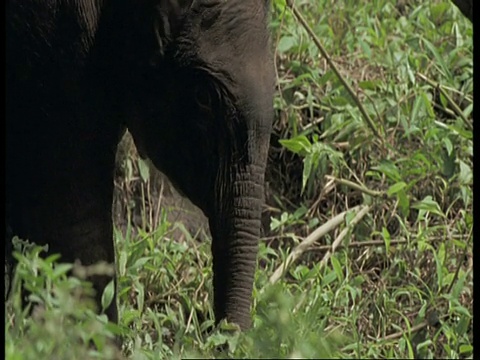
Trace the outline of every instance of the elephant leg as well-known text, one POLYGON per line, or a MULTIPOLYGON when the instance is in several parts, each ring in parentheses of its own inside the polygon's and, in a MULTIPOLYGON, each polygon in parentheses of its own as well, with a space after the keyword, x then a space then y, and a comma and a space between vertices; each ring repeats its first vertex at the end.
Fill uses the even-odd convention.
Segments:
MULTIPOLYGON (((111 188, 105 193, 96 192, 101 186, 96 187, 92 181, 91 186, 84 189, 83 194, 83 199, 78 204, 76 209, 72 211, 70 218, 73 222, 72 224, 63 228, 61 227, 57 229, 56 236, 52 237, 49 249, 50 253, 60 253, 62 256, 61 261, 72 262, 78 261, 84 266, 93 265, 103 260, 114 267, 115 257, 113 238, 113 230, 111 208, 111 188), (93 195, 86 195, 89 193, 93 195)), ((98 310, 101 310, 101 298, 105 288, 111 280, 115 280, 114 270, 113 275, 109 273, 92 275, 87 279, 93 282, 95 293, 95 298, 98 310)), ((118 320, 116 303, 116 297, 114 296, 113 301, 105 311, 110 321, 115 322, 118 320)), ((78 198, 78 194, 69 194, 74 198, 78 198)))
MULTIPOLYGON (((103 129, 95 129, 89 132, 81 128, 72 133, 64 129, 57 129, 59 136, 37 136, 37 142, 26 143, 14 156, 16 161, 11 161, 8 181, 11 224, 13 234, 41 245, 48 244, 50 253, 60 253, 62 262, 73 262, 78 260, 83 265, 90 265, 102 261, 114 265, 114 252, 112 214, 113 186, 113 171, 115 154, 116 138, 107 132, 108 136, 102 137, 103 129), (40 141, 46 137, 49 141, 40 141)), ((96 301, 100 310, 102 293, 105 287, 115 276, 109 275, 95 275, 90 278, 96 291, 96 301)), ((117 322, 116 298, 105 311, 110 321, 117 322)))

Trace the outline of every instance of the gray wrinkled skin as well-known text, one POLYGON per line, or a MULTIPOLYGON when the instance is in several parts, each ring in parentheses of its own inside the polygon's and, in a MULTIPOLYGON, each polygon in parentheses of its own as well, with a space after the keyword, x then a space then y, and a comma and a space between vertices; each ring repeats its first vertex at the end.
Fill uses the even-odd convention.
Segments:
MULTIPOLYGON (((51 253, 61 253, 63 261, 80 260, 85 266, 100 261, 114 262, 112 223, 113 172, 116 146, 125 129, 129 129, 142 156, 150 159, 208 218, 213 239, 212 246, 214 273, 214 306, 217 323, 223 317, 245 329, 251 324, 250 308, 260 226, 261 205, 263 200, 265 166, 273 113, 274 72, 267 25, 269 4, 263 0, 10 0, 6 4, 6 80, 7 152, 6 166, 7 224, 12 233, 40 244, 48 243, 51 253)), ((99 303, 102 290, 111 279, 106 275, 93 278, 99 303)), ((110 320, 117 321, 116 301, 106 310, 110 320)))

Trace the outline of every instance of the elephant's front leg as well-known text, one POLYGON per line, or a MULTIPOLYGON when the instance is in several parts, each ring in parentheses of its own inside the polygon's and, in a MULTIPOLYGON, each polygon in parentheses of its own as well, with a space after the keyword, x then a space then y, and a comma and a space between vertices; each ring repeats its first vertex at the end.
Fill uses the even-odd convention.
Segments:
MULTIPOLYGON (((95 298, 98 310, 101 310, 101 300, 104 289, 110 281, 115 280, 115 254, 113 238, 112 207, 113 189, 114 145, 112 141, 111 147, 99 144, 93 147, 87 144, 83 153, 75 163, 77 169, 70 172, 69 178, 64 181, 70 185, 65 195, 65 202, 58 206, 64 213, 65 223, 59 227, 50 247, 52 252, 58 252, 62 254, 62 260, 70 262, 79 261, 84 266, 92 265, 102 261, 112 266, 111 271, 90 276, 88 280, 92 281, 95 291, 95 298), (89 158, 84 158, 85 154, 91 154, 89 158), (95 155, 91 149, 97 148, 95 155)), ((117 322, 118 318, 115 291, 113 300, 105 312, 111 322, 117 322)))
MULTIPOLYGON (((48 244, 50 253, 60 253, 62 262, 71 262, 80 261, 82 265, 91 265, 101 261, 114 265, 114 252, 112 214, 113 184, 113 173, 116 139, 108 132, 102 137, 102 130, 68 132, 57 129, 59 135, 49 138, 48 142, 35 141, 39 136, 23 146, 16 155, 18 160, 10 169, 11 180, 9 184, 13 234, 41 245, 48 244)), ((115 277, 111 275, 97 275, 89 278, 94 284, 97 305, 101 311, 101 298, 104 288, 115 277)), ((110 321, 117 322, 117 315, 115 297, 106 312, 110 321)))
MULTIPOLYGON (((111 268, 99 268, 100 273, 90 275, 87 279, 93 283, 97 308, 100 312, 103 291, 110 281, 115 280, 115 255, 113 237, 113 229, 111 211, 111 205, 112 199, 110 195, 112 189, 109 188, 107 193, 98 193, 97 196, 92 195, 86 195, 90 191, 91 194, 97 192, 93 188, 93 183, 90 190, 85 189, 85 196, 78 204, 78 209, 72 217, 76 223, 64 230, 50 248, 50 252, 58 252, 62 254, 62 261, 72 262, 79 261, 82 266, 86 266, 93 265, 100 262, 106 262, 111 268), (83 209, 85 217, 80 216, 83 209)), ((105 312, 111 322, 117 322, 118 318, 117 312, 115 291, 113 300, 105 312)))

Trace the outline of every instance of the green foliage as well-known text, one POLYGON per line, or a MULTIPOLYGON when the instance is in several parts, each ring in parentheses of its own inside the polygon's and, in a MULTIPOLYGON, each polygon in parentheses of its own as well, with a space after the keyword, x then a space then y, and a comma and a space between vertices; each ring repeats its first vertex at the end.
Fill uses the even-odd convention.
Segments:
POLYGON ((66 275, 75 265, 69 264, 55 263, 59 256, 53 255, 43 259, 39 255, 45 250, 37 246, 27 246, 23 252, 15 252, 15 258, 19 261, 12 284, 12 299, 6 306, 5 333, 5 355, 7 359, 35 359, 44 358, 67 359, 114 358, 119 351, 114 345, 115 335, 123 333, 121 328, 113 324, 108 324, 105 315, 96 315, 92 298, 93 291, 91 283, 66 275), (21 305, 21 283, 29 292, 27 307, 23 309, 21 305))
MULTIPOLYGON (((313 229, 307 225, 314 219, 320 224, 354 204, 363 203, 374 207, 355 228, 348 240, 331 260, 332 272, 325 274, 327 281, 321 284, 325 297, 328 292, 325 287, 333 284, 341 288, 365 289, 354 309, 351 304, 338 305, 329 326, 336 324, 355 341, 344 347, 343 357, 472 357, 472 332, 471 264, 472 242, 471 236, 473 155, 472 130, 473 82, 472 63, 472 27, 449 1, 422 2, 366 1, 344 1, 335 3, 296 1, 295 5, 325 48, 332 61, 340 68, 340 73, 353 88, 380 137, 375 135, 362 113, 320 54, 314 42, 288 9, 284 1, 274 1, 275 16, 272 26, 277 36, 278 97, 275 102, 278 115, 276 126, 282 147, 273 161, 286 161, 292 169, 301 168, 301 172, 279 170, 275 177, 282 179, 288 192, 276 196, 277 214, 271 217, 271 236, 288 236, 281 244, 288 249, 297 246, 300 237, 310 235, 313 229), (463 295, 462 311, 451 302, 450 294, 461 287, 463 295), (360 275, 362 282, 354 287, 345 284, 351 273, 360 275), (429 313, 441 313, 443 317, 434 327, 428 322, 429 313), (346 305, 355 321, 337 316, 346 305), (289 184, 299 184, 296 190, 289 184), (449 311, 457 308, 455 316, 449 311), (422 323, 429 324, 416 329, 422 323)), ((292 265, 284 280, 310 290, 301 280, 314 269, 318 261, 317 250, 304 253, 297 265, 292 265)), ((326 234, 321 242, 331 244, 336 234, 326 234)), ((281 251, 277 263, 285 262, 288 251, 281 251)))
POLYGON ((302 185, 302 193, 305 188, 309 179, 317 177, 316 170, 320 167, 322 175, 324 174, 329 164, 337 168, 342 158, 342 153, 336 151, 330 146, 318 140, 318 135, 314 134, 313 137, 313 142, 310 142, 305 135, 300 135, 290 139, 279 140, 280 144, 289 150, 302 156, 304 164, 303 168, 302 185))

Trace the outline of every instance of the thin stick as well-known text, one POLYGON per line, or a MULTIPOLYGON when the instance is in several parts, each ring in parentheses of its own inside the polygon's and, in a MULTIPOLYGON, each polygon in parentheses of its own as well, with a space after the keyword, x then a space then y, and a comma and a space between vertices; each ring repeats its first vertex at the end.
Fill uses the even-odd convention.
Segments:
MULTIPOLYGON (((338 247, 354 247, 352 248, 361 247, 376 246, 384 244, 384 240, 368 240, 370 241, 354 242, 350 243, 347 245, 341 245, 338 247)), ((267 237, 263 238, 263 242, 264 241, 272 240, 282 238, 292 238, 292 233, 286 233, 286 234, 267 237)), ((444 241, 447 236, 441 235, 443 236, 431 236, 425 241, 427 242, 444 241)), ((397 238, 390 241, 391 245, 407 243, 409 241, 405 238, 397 238)), ((457 235, 449 235, 449 239, 457 239, 461 240, 466 239, 468 240, 468 235, 463 235, 459 234, 457 235)), ((331 245, 321 245, 310 249, 314 251, 317 250, 326 250, 330 249, 331 245)), ((411 238, 414 239, 419 236, 416 234, 411 234, 411 238)))
MULTIPOLYGON (((387 340, 393 340, 401 338, 407 331, 404 330, 399 332, 391 334, 377 340, 379 342, 387 340)), ((423 329, 430 325, 430 323, 426 321, 424 321, 412 327, 411 328, 409 332, 411 334, 423 329)), ((448 314, 443 314, 445 315, 440 316, 440 319, 444 320, 443 319, 449 316, 448 314)))
POLYGON ((334 177, 329 175, 324 176, 328 179, 333 179, 336 183, 347 186, 371 196, 376 197, 382 197, 386 194, 384 192, 380 191, 371 190, 361 185, 355 183, 348 180, 337 178, 334 177))
POLYGON ((424 75, 420 73, 417 73, 417 76, 421 78, 421 79, 425 81, 433 87, 437 88, 440 91, 454 111, 463 121, 469 130, 473 130, 473 126, 470 122, 466 117, 463 112, 460 108, 451 98, 440 84, 432 80, 431 80, 424 75))
POLYGON ((331 256, 339 246, 340 244, 349 232, 369 211, 371 208, 371 206, 364 206, 355 216, 347 227, 345 227, 332 244, 331 249, 326 252, 320 263, 320 268, 324 266, 331 256))
POLYGON ((446 293, 450 293, 458 277, 459 271, 463 262, 462 260, 466 255, 468 251, 468 245, 471 239, 472 239, 473 227, 470 229, 467 241, 465 245, 465 249, 457 260, 457 267, 453 278, 446 293))
MULTIPOLYGON (((339 245, 338 248, 355 248, 375 246, 380 246, 385 244, 385 240, 368 240, 370 241, 353 242, 346 245, 342 244, 339 245)), ((390 241, 390 245, 397 245, 404 244, 408 243, 408 239, 402 238, 400 239, 395 239, 390 241)), ((329 250, 331 247, 331 245, 321 245, 310 249, 310 251, 320 251, 329 250)), ((444 241, 446 236, 437 236, 435 237, 431 237, 425 242, 429 243, 437 241, 444 241)), ((463 236, 459 236, 455 238, 463 239, 463 236)))
MULTIPOLYGON (((342 244, 341 244, 336 248, 356 248, 365 247, 376 246, 380 246, 385 244, 385 240, 369 240, 371 241, 353 242, 346 245, 342 244)), ((311 249, 311 251, 321 251, 328 250, 333 246, 329 245, 322 245, 311 249)), ((408 242, 408 240, 406 239, 400 239, 398 240, 392 240, 390 241, 390 245, 395 245, 404 244, 408 242)))
POLYGON ((271 276, 269 280, 272 284, 276 282, 280 279, 282 275, 293 262, 299 258, 301 254, 307 250, 307 248, 317 241, 326 234, 332 230, 338 227, 344 220, 347 213, 352 211, 356 212, 360 210, 362 206, 357 206, 349 210, 343 212, 337 215, 318 228, 313 232, 302 242, 294 248, 285 261, 285 262, 280 265, 271 276))
POLYGON ((377 138, 381 141, 382 145, 384 144, 384 139, 380 134, 375 126, 373 121, 368 114, 355 92, 350 85, 342 76, 337 68, 322 45, 319 39, 303 17, 293 4, 294 0, 287 0, 286 3, 291 10, 294 15, 298 20, 307 32, 335 74, 352 98, 355 103, 359 109, 364 119, 371 130, 377 138))

